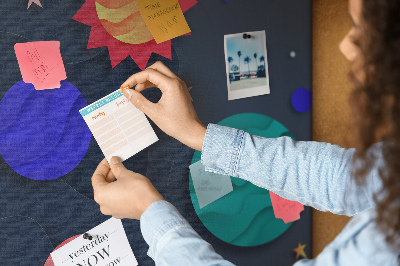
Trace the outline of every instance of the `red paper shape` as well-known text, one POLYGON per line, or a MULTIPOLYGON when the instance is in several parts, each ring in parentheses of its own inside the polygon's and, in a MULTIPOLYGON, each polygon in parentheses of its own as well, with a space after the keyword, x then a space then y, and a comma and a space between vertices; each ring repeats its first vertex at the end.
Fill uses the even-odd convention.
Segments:
MULTIPOLYGON (((158 54, 168 59, 172 59, 171 46, 171 41, 167 41, 159 44, 156 43, 154 39, 145 43, 137 44, 130 44, 122 42, 113 37, 110 33, 108 33, 101 23, 96 11, 96 0, 85 0, 85 2, 72 19, 87 25, 91 26, 91 31, 88 42, 87 49, 89 49, 107 46, 109 52, 112 68, 113 68, 128 56, 130 56, 136 63, 140 69, 144 70, 150 57, 153 52, 158 54)), ((179 3, 183 12, 185 12, 196 4, 197 0, 179 0, 179 3)), ((122 6, 115 4, 115 8, 122 6)))
POLYGON ((18 43, 14 46, 15 53, 19 64, 22 77, 25 83, 32 83, 37 91, 38 90, 60 88, 60 81, 67 78, 63 62, 60 51, 60 42, 56 41, 39 41, 41 42, 18 43))
MULTIPOLYGON (((72 241, 78 237, 82 235, 77 235, 75 236, 74 236, 66 240, 56 247, 55 250, 59 249, 60 248, 68 243, 72 241)), ((51 254, 46 261, 44 265, 45 266, 55 266, 51 256, 51 254)))
POLYGON ((283 198, 270 191, 270 196, 275 216, 277 219, 281 219, 286 223, 292 222, 297 220, 300 219, 300 213, 304 210, 304 206, 300 203, 294 201, 290 201, 283 198))

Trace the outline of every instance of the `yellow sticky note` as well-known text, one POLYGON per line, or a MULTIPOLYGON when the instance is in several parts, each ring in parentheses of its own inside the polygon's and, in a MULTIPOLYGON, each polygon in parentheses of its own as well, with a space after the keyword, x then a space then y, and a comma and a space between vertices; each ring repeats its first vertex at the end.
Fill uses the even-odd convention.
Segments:
POLYGON ((138 6, 142 17, 157 43, 160 43, 185 34, 191 32, 191 31, 187 23, 180 6, 178 0, 137 0, 138 6))

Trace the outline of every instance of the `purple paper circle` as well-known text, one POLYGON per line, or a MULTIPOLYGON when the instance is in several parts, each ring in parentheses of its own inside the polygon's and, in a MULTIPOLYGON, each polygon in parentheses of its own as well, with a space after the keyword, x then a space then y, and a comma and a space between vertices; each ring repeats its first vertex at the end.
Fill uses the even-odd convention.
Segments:
POLYGON ((306 112, 311 109, 312 103, 312 95, 310 91, 308 89, 304 88, 298 88, 292 95, 291 101, 292 103, 293 108, 298 112, 302 113, 306 112))
POLYGON ((67 174, 77 166, 86 154, 91 138, 91 132, 78 111, 87 105, 87 102, 77 88, 67 81, 61 81, 61 87, 57 89, 41 90, 35 90, 34 86, 21 80, 12 87, 0 101, 0 153, 8 165, 15 171, 25 177, 36 180, 52 180, 67 174))

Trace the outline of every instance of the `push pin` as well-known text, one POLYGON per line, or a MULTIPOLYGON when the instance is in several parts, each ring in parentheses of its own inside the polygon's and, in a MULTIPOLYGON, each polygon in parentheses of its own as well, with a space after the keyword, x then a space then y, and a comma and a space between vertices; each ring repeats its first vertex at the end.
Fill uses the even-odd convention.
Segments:
POLYGON ((290 53, 290 57, 293 58, 297 57, 296 56, 296 52, 295 51, 291 51, 290 53))
POLYGON ((122 92, 127 89, 130 89, 130 85, 126 85, 126 86, 119 88, 121 89, 121 93, 122 92))
POLYGON ((251 37, 251 35, 249 34, 244 33, 243 36, 244 39, 250 39, 251 37))
POLYGON ((84 240, 85 239, 91 240, 96 237, 94 236, 93 236, 87 233, 84 233, 83 236, 84 240))

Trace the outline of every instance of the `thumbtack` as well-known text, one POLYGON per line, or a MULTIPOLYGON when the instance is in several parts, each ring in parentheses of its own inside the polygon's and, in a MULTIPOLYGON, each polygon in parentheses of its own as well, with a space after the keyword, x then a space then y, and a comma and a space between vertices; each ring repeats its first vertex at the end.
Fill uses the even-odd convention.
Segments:
POLYGON ((244 39, 250 39, 251 37, 251 35, 249 34, 244 33, 243 36, 244 39))
POLYGON ((85 239, 91 240, 96 237, 94 236, 93 236, 87 233, 84 233, 83 236, 84 240, 85 239))
POLYGON ((290 53, 290 57, 293 58, 297 57, 296 56, 296 52, 295 51, 291 51, 290 53))
POLYGON ((130 85, 125 85, 127 86, 121 87, 121 92, 122 92, 127 89, 130 89, 130 85))

